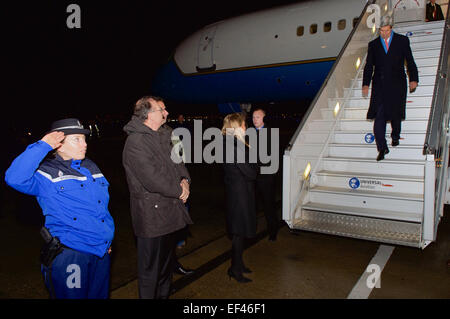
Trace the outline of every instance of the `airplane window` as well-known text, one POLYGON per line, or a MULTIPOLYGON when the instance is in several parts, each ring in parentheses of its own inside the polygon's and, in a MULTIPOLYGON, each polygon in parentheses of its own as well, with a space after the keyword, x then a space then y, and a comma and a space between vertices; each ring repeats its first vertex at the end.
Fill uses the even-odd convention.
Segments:
POLYGON ((317 26, 318 28, 317 24, 312 24, 310 27, 310 33, 313 34, 317 33, 317 26))
POLYGON ((346 27, 346 20, 344 19, 342 19, 338 21, 338 30, 344 30, 346 27))
POLYGON ((330 32, 332 27, 332 23, 330 22, 326 22, 324 25, 324 32, 330 32))
POLYGON ((297 29, 297 36, 303 36, 304 32, 304 26, 299 26, 297 29))
POLYGON ((355 27, 359 20, 359 17, 355 17, 353 20, 353 29, 355 27))

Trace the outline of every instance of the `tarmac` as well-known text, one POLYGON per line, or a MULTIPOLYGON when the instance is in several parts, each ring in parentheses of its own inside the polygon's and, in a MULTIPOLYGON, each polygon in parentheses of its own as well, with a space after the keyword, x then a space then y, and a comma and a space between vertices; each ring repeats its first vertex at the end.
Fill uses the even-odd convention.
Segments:
MULTIPOLYGON (((244 261, 253 273, 245 275, 253 281, 243 284, 229 278, 226 272, 230 264, 230 255, 231 243, 227 236, 223 236, 195 250, 178 260, 186 267, 197 269, 193 275, 186 276, 174 275, 173 285, 174 291, 169 299, 363 299, 450 299, 450 269, 446 262, 450 255, 450 212, 448 212, 439 225, 438 239, 424 250, 402 246, 388 245, 367 241, 308 232, 293 232, 285 225, 281 227, 276 242, 269 241, 265 229, 264 217, 259 217, 257 238, 249 242, 244 254, 244 261), (387 248, 391 253, 382 268, 377 285, 371 288, 369 277, 375 275, 375 271, 368 268, 375 256, 387 248), (366 294, 357 294, 362 289, 366 294)), ((137 279, 126 284, 112 291, 111 299, 138 299, 137 279)))

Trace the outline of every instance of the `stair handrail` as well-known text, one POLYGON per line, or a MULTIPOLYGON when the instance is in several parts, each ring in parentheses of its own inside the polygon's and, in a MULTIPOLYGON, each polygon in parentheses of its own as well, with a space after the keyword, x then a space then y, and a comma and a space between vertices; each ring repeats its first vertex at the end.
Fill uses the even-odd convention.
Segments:
MULTIPOLYGON (((377 2, 377 0, 369 0, 366 4, 360 15, 356 24, 350 33, 344 45, 341 49, 333 65, 326 78, 307 111, 303 117, 301 122, 285 150, 285 154, 291 150, 298 136, 301 132, 307 120, 313 111, 320 97, 327 86, 329 81, 333 75, 352 39, 361 24, 369 6, 377 2)), ((342 100, 343 102, 332 126, 329 131, 329 133, 318 157, 318 160, 312 169, 310 174, 314 173, 320 163, 324 153, 329 145, 329 142, 342 116, 345 105, 349 97, 352 93, 352 91, 358 81, 358 77, 363 68, 367 55, 367 51, 359 66, 354 81, 350 84, 350 89, 344 96, 342 100)), ((298 209, 302 204, 311 183, 309 177, 307 180, 303 180, 301 185, 296 204, 294 209, 290 209, 289 214, 290 220, 294 220, 294 215, 298 209)))
POLYGON ((445 21, 443 38, 441 46, 441 54, 440 54, 438 67, 436 75, 435 86, 433 94, 432 101, 425 140, 423 151, 423 155, 430 154, 434 154, 438 158, 440 154, 439 149, 441 125, 444 115, 449 112, 448 104, 446 109, 443 103, 446 97, 445 93, 448 89, 448 68, 450 64, 448 60, 449 58, 450 44, 449 39, 450 35, 449 31, 450 25, 450 20, 449 9, 445 21))
POLYGON ((332 67, 318 92, 308 108, 307 112, 304 115, 300 123, 287 146, 285 151, 289 152, 292 148, 292 147, 307 121, 315 106, 318 100, 321 96, 323 91, 326 87, 340 60, 342 59, 343 55, 360 24, 364 15, 365 15, 368 7, 372 4, 376 3, 378 0, 368 0, 358 19, 358 21, 350 33, 344 45, 341 49, 332 67))
MULTIPOLYGON (((449 58, 450 48, 450 15, 448 9, 444 27, 444 31, 435 83, 427 129, 423 151, 423 155, 434 155, 435 167, 435 173, 431 174, 434 179, 434 209, 433 219, 434 225, 434 231, 432 240, 435 240, 438 225, 443 208, 445 192, 446 192, 448 164, 448 152, 450 104, 449 73, 450 62, 449 58)), ((427 178, 429 178, 426 173, 425 178, 425 186, 427 183, 427 178)))

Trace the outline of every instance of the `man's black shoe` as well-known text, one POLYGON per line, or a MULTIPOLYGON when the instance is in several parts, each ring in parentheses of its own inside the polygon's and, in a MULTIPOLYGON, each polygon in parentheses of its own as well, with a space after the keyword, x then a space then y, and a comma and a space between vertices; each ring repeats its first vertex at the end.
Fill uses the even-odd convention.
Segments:
POLYGON ((392 140, 392 146, 394 147, 399 145, 399 140, 398 139, 396 140, 392 140))
POLYGON ((176 267, 174 271, 176 273, 182 275, 190 275, 194 273, 194 270, 186 268, 184 268, 184 267, 180 265, 181 266, 176 267))
POLYGON ((379 161, 383 160, 384 159, 384 155, 389 153, 389 149, 385 149, 380 151, 379 152, 376 160, 379 161))

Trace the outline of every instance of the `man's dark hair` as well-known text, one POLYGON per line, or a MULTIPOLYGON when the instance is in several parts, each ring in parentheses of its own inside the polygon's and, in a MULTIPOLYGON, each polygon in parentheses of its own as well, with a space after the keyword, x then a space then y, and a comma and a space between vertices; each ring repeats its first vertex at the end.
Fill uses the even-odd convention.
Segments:
POLYGON ((141 120, 144 121, 147 119, 148 114, 151 110, 151 100, 158 102, 162 101, 163 103, 163 99, 161 97, 153 96, 145 96, 141 98, 135 103, 134 109, 134 113, 133 114, 141 120))
POLYGON ((253 113, 257 111, 261 111, 264 115, 266 115, 266 111, 264 109, 260 108, 257 108, 253 110, 253 113))

